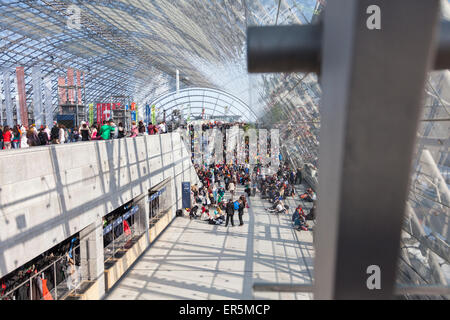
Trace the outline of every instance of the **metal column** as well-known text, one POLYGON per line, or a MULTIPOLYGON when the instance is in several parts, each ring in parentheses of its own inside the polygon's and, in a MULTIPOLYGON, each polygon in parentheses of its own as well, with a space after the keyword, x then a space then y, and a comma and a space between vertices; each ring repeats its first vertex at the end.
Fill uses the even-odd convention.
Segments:
POLYGON ((439 6, 439 1, 407 0, 388 1, 344 0, 340 1, 330 1, 325 9, 322 60, 322 78, 323 96, 321 109, 322 123, 320 135, 318 205, 316 258, 315 263, 315 299, 388 299, 393 298, 401 234, 412 158, 427 73, 431 67, 435 53, 439 6), (381 30, 369 30, 365 24, 370 15, 365 12, 370 5, 378 5, 381 10, 381 30), (380 267, 381 289, 369 289, 366 284, 369 277, 368 268, 371 264, 380 267))
MULTIPOLYGON (((310 26, 296 40, 292 38, 294 29, 284 28, 284 32, 291 40, 282 42, 283 33, 268 32, 265 41, 261 41, 263 34, 250 27, 248 33, 248 66, 250 72, 320 71, 323 94, 321 105, 322 122, 320 135, 319 180, 314 293, 316 299, 391 299, 394 294, 401 235, 412 159, 427 73, 433 67, 449 67, 447 35, 448 24, 443 24, 438 28, 439 0, 399 0, 393 1, 371 0, 328 1, 322 26, 310 26), (379 6, 381 14, 381 29, 369 29, 366 22, 372 14, 367 9, 374 5, 379 6), (381 289, 369 289, 367 283, 370 273, 367 268, 374 265, 380 268, 381 289), (317 41, 310 40, 321 36, 321 55, 317 57, 317 41), (293 46, 288 44, 297 41, 293 46)), ((298 291, 306 290, 298 285, 298 291)))

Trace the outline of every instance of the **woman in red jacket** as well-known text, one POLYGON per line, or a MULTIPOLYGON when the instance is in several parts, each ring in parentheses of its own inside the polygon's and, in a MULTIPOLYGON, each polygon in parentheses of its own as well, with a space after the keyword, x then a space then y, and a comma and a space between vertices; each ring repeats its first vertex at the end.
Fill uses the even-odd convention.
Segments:
POLYGON ((4 149, 11 149, 11 145, 12 133, 11 128, 10 130, 9 126, 5 126, 3 135, 4 149))

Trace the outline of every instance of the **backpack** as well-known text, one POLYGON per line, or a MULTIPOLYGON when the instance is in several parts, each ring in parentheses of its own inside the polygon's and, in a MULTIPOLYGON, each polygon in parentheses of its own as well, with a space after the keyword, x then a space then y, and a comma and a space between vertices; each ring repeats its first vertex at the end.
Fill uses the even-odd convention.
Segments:
POLYGON ((239 203, 240 202, 236 201, 234 203, 234 209, 237 210, 239 209, 239 203))

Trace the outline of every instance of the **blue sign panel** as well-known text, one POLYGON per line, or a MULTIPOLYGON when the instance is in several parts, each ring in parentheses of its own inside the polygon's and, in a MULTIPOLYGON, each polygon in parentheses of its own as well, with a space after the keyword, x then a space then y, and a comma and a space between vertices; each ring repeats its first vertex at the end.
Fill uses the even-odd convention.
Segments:
POLYGON ((147 124, 150 122, 150 106, 148 105, 146 105, 145 110, 145 120, 147 124))
POLYGON ((191 187, 190 182, 182 182, 182 207, 185 208, 191 208, 191 195, 190 197, 191 187))
POLYGON ((139 208, 137 205, 134 205, 131 209, 122 216, 118 218, 112 223, 107 226, 103 229, 103 235, 105 235, 110 232, 112 231, 112 229, 120 225, 123 221, 127 219, 131 216, 138 212, 139 208))

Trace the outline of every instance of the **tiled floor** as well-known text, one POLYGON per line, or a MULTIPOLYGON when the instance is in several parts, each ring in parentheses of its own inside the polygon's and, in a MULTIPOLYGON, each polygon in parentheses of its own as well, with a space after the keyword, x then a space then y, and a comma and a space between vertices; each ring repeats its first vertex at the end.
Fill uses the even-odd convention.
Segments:
MULTIPOLYGON (((283 299, 311 299, 313 295, 306 293, 253 292, 252 287, 254 282, 311 283, 313 275, 313 265, 314 251, 311 232, 301 232, 294 230, 289 216, 279 216, 269 213, 264 209, 270 205, 266 200, 261 200, 258 194, 250 199, 250 208, 244 214, 244 227, 237 226, 239 218, 235 214, 235 227, 230 227, 209 225, 207 222, 185 218, 176 218, 162 235, 108 294, 107 299, 119 300, 152 299, 283 299)), ((287 202, 291 214, 299 201, 288 198, 287 202)), ((243 188, 238 188, 237 196, 243 193, 243 188)))

